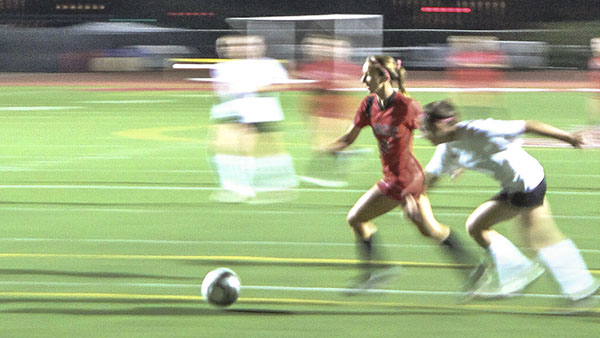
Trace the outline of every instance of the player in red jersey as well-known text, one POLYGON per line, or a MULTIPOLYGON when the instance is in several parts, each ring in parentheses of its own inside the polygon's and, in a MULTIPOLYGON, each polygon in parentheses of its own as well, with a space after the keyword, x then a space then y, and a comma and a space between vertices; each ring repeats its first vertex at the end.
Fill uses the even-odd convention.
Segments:
MULTIPOLYGON (((369 189, 355 204, 348 213, 347 220, 357 239, 357 245, 365 263, 366 271, 360 283, 360 288, 371 288, 388 275, 385 271, 374 270, 375 252, 373 238, 376 228, 371 220, 400 206, 408 219, 414 223, 422 234, 437 241, 446 249, 458 264, 475 264, 474 256, 465 250, 449 227, 438 222, 434 217, 428 197, 424 192, 424 171, 412 152, 413 130, 417 128, 419 117, 422 113, 421 107, 417 101, 409 97, 404 86, 405 70, 401 67, 400 62, 390 56, 369 56, 363 66, 363 74, 361 80, 368 88, 370 94, 363 99, 357 111, 353 122, 347 132, 327 147, 330 152, 341 151, 353 143, 363 127, 370 125, 378 142, 383 171, 383 178, 369 189), (392 86, 397 83, 397 90, 392 86)), ((482 269, 478 267, 471 275, 470 280, 476 280, 482 269)))

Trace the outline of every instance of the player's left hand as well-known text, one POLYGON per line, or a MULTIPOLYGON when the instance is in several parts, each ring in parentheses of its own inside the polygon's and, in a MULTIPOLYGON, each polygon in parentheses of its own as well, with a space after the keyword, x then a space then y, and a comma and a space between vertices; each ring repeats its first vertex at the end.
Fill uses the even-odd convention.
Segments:
POLYGON ((569 143, 575 148, 581 148, 583 144, 585 144, 583 136, 581 133, 573 133, 575 134, 570 134, 570 136, 568 142, 569 143))
POLYGON ((417 202, 414 197, 410 194, 408 194, 404 196, 404 197, 405 204, 403 206, 403 210, 406 216, 407 217, 412 220, 418 223, 422 221, 421 216, 417 202))

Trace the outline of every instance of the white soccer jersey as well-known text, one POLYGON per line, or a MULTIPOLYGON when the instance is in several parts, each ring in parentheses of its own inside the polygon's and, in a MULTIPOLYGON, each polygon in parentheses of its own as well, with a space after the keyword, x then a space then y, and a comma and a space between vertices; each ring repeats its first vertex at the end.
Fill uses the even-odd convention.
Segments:
POLYGON ((438 145, 432 158, 425 168, 427 172, 437 176, 444 174, 450 174, 460 168, 471 169, 491 175, 501 184, 502 188, 510 192, 525 192, 533 190, 544 179, 544 170, 537 160, 527 153, 515 139, 525 131, 525 121, 503 121, 490 119, 480 120, 464 121, 457 124, 459 136, 459 140, 445 143, 438 145))
POLYGON ((283 113, 277 97, 259 94, 260 89, 274 84, 285 83, 288 79, 287 72, 277 60, 266 58, 229 61, 218 64, 211 74, 222 102, 211 109, 211 118, 219 119, 226 118, 238 118, 244 123, 270 122, 283 120, 283 113))

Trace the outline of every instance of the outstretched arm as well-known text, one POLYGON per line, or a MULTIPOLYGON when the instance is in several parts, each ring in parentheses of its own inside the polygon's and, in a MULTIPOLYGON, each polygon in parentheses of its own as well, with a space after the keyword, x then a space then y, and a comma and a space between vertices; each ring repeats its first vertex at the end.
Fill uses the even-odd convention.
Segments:
POLYGON ((553 138, 563 141, 570 144, 576 148, 580 148, 583 143, 583 139, 581 135, 569 133, 563 130, 541 122, 532 120, 527 120, 526 123, 525 132, 532 133, 553 138))
POLYGON ((357 125, 353 124, 349 128, 343 135, 333 142, 326 147, 325 152, 337 152, 343 150, 354 142, 358 136, 360 132, 361 128, 356 126, 357 125))

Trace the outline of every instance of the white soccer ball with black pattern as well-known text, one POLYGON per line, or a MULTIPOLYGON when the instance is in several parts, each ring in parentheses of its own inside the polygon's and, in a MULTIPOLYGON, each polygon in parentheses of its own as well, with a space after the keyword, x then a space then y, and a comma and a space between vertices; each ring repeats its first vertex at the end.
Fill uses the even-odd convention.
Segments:
POLYGON ((238 298, 241 286, 240 280, 237 274, 229 268, 219 268, 209 272, 202 281, 201 292, 204 300, 213 305, 224 307, 233 304, 238 298))

